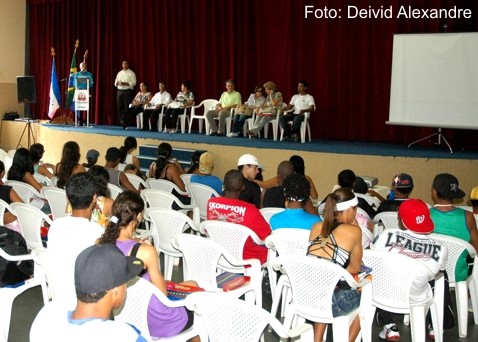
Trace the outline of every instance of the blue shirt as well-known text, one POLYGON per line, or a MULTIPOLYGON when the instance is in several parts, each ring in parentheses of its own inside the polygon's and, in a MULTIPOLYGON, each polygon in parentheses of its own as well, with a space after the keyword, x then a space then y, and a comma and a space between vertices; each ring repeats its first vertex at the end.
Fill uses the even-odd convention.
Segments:
POLYGON ((283 211, 272 216, 270 220, 270 224, 272 231, 281 228, 296 228, 310 230, 315 223, 322 221, 320 216, 311 214, 306 212, 301 208, 288 208, 283 211))
MULTIPOLYGON (((88 78, 89 80, 89 88, 92 88, 94 84, 93 77, 93 76, 90 72, 85 70, 86 71, 82 71, 78 72, 73 76, 74 80, 76 80, 79 78, 88 78)), ((82 90, 86 89, 86 83, 79 83, 82 81, 76 81, 78 82, 78 86, 77 89, 82 89, 82 90)))
POLYGON ((222 186, 223 184, 221 179, 216 176, 210 175, 200 175, 194 174, 189 181, 201 184, 206 185, 214 189, 218 194, 222 194, 222 186))

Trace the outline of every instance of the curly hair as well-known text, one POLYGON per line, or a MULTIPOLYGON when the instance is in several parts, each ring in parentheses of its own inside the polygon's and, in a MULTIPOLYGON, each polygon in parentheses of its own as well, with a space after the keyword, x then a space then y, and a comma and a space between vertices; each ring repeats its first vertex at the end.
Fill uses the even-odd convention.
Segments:
POLYGON ((24 177, 27 172, 34 173, 33 165, 31 157, 30 151, 25 148, 19 148, 15 153, 12 164, 8 172, 8 180, 14 180, 24 182, 24 177))
POLYGON ((123 145, 119 149, 121 153, 121 158, 120 163, 124 163, 129 150, 136 149, 137 147, 137 141, 135 137, 129 136, 125 138, 123 145))
POLYGON ((326 197, 324 209, 323 214, 322 235, 327 238, 331 233, 333 229, 338 223, 337 217, 336 204, 350 200, 355 197, 354 193, 349 189, 341 188, 336 190, 330 194, 326 197))
POLYGON ((75 166, 78 165, 80 158, 80 148, 78 144, 74 141, 69 141, 64 144, 62 153, 62 157, 60 162, 57 168, 56 176, 58 177, 57 186, 60 188, 64 188, 66 183, 68 179, 71 175, 75 166))
POLYGON ((108 187, 109 178, 109 174, 107 170, 102 166, 97 165, 93 165, 88 169, 87 173, 91 175, 95 180, 97 186, 97 190, 96 192, 98 196, 111 197, 111 193, 109 188, 108 187))
POLYGON ((116 199, 113 205, 112 212, 112 217, 108 224, 104 233, 99 240, 100 244, 110 243, 115 244, 120 234, 121 229, 127 226, 132 220, 137 226, 139 223, 136 216, 144 210, 144 202, 138 193, 130 191, 123 191, 116 199))
POLYGON ((310 194, 310 186, 305 176, 298 174, 291 174, 285 178, 283 183, 284 193, 284 197, 287 201, 302 202, 303 206, 309 198, 310 194))

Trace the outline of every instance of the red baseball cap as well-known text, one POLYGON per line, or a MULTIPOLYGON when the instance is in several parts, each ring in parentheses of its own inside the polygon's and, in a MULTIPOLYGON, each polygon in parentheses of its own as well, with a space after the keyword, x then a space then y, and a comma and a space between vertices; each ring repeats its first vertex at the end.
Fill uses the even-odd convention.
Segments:
POLYGON ((429 234, 433 232, 434 228, 434 224, 430 217, 430 212, 428 206, 422 201, 418 199, 410 199, 403 202, 399 207, 398 214, 401 219, 403 224, 407 229, 419 234, 429 234))

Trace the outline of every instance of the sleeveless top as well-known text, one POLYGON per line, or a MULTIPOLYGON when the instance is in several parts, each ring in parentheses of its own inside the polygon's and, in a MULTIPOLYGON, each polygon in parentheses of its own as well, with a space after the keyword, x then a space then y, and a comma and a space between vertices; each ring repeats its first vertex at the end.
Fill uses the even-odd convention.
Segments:
POLYGON ((116 185, 122 189, 122 187, 120 183, 120 173, 121 171, 114 169, 110 168, 106 168, 109 174, 109 183, 116 185))
MULTIPOLYGON (((188 315, 185 307, 168 307, 161 302, 157 297, 153 295, 150 300, 148 306, 147 319, 149 332, 151 336, 161 338, 174 336, 180 333, 186 325, 188 321, 188 315)), ((116 244, 125 256, 129 255, 132 249, 137 243, 135 240, 119 241, 117 239, 116 244)), ((150 281, 149 273, 146 271, 140 276, 144 279, 150 281)))
POLYGON ((331 241, 327 241, 327 239, 320 235, 313 239, 309 244, 308 251, 307 255, 330 261, 343 267, 344 269, 347 268, 350 260, 350 252, 337 245, 335 238, 332 231, 342 223, 338 223, 332 230, 331 234, 329 236, 331 241), (321 256, 310 253, 318 250, 323 250, 329 258, 321 256))

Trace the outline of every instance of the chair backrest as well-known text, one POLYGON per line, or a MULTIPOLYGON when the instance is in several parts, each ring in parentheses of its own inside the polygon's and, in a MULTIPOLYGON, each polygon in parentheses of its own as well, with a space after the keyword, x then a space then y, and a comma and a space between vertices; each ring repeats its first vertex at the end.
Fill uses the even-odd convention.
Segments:
POLYGON ((456 281, 456 267, 457 261, 461 254, 466 250, 471 257, 476 257, 477 253, 473 246, 469 243, 461 239, 454 237, 446 235, 435 233, 431 233, 429 237, 441 242, 447 246, 448 252, 448 256, 446 262, 446 270, 449 278, 450 284, 454 284, 456 281))
POLYGON ((269 207, 264 208, 260 209, 260 211, 262 215, 267 222, 268 223, 270 223, 270 218, 277 213, 281 212, 285 210, 285 208, 269 207))
POLYGON ((186 187, 190 182, 190 180, 193 175, 194 174, 190 174, 184 173, 186 174, 181 174, 180 176, 183 181, 186 187))
POLYGON ((430 279, 434 278, 429 268, 424 264, 419 261, 404 255, 384 251, 370 250, 364 250, 363 257, 363 261, 365 265, 372 268, 373 299, 373 303, 386 310, 390 308, 392 312, 409 312, 410 308, 410 291, 414 280, 427 274, 430 279))
POLYGON ((37 182, 43 185, 44 186, 54 186, 51 180, 47 177, 43 175, 38 173, 34 173, 33 176, 37 182))
POLYGON ((151 228, 151 234, 154 241, 154 245, 157 249, 158 253, 165 252, 170 254, 178 252, 171 244, 173 238, 190 228, 196 231, 198 230, 191 219, 186 215, 178 211, 172 209, 158 208, 154 207, 147 210, 150 221, 154 224, 151 228))
POLYGON ((203 116, 204 115, 205 115, 207 111, 214 108, 219 102, 218 100, 214 99, 206 99, 196 106, 193 106, 191 112, 192 115, 199 116, 199 114, 196 114, 196 109, 198 109, 203 106, 204 108, 203 116))
POLYGON ((57 185, 58 179, 58 178, 57 176, 53 176, 50 180, 56 188, 57 185))
POLYGON ((144 189, 149 188, 149 185, 140 177, 136 175, 129 173, 124 173, 127 177, 130 182, 133 186, 134 188, 139 189, 140 189, 140 185, 142 185, 144 189))
POLYGON ((11 211, 12 210, 9 204, 5 202, 6 201, 0 199, 0 225, 4 226, 4 218, 5 210, 11 211))
POLYGON ((377 198, 373 196, 367 194, 355 193, 356 196, 360 198, 363 198, 368 204, 376 209, 380 206, 380 200, 377 198))
POLYGON ((184 195, 189 195, 188 193, 183 191, 173 182, 168 180, 162 179, 149 178, 145 180, 147 184, 148 184, 151 189, 156 189, 165 191, 170 193, 174 190, 178 193, 184 195))
POLYGON ((304 229, 286 228, 282 228, 276 230, 270 235, 265 239, 265 243, 266 247, 276 252, 281 256, 286 255, 306 255, 308 248, 310 231, 304 229))
POLYGON ((4 184, 11 186, 22 200, 25 203, 30 203, 31 199, 32 199, 33 195, 35 195, 40 198, 44 197, 32 186, 26 183, 18 181, 11 180, 7 180, 4 184))
POLYGON ((398 212, 391 211, 389 212, 381 212, 376 215, 373 220, 374 226, 374 235, 375 237, 379 235, 384 229, 399 229, 400 227, 399 221, 398 212))
POLYGON ((123 189, 122 189, 116 185, 111 183, 108 183, 107 185, 110 191, 111 197, 112 199, 116 199, 117 196, 122 192, 123 192, 123 189))
POLYGON ((170 209, 172 208, 172 204, 176 202, 176 204, 181 205, 180 200, 169 192, 163 190, 155 189, 143 189, 140 193, 141 196, 147 205, 147 206, 155 208, 161 208, 170 209))
POLYGON ((29 249, 40 249, 44 248, 42 243, 41 236, 41 228, 44 221, 50 225, 52 224, 51 219, 40 210, 36 208, 31 205, 24 203, 12 203, 11 207, 17 218, 19 222, 22 229, 22 234, 26 241, 27 245, 29 249))
POLYGON ((260 307, 236 298, 232 298, 223 293, 219 293, 198 292, 190 295, 186 298, 187 307, 192 310, 197 314, 201 316, 208 334, 208 338, 210 342, 220 342, 227 341, 232 342, 255 341, 259 341, 266 326, 270 325, 277 334, 282 338, 287 338, 290 336, 284 330, 280 322, 268 312, 260 307))
POLYGON ((207 217, 207 206, 208 200, 212 197, 219 197, 220 195, 212 188, 206 185, 192 182, 194 183, 188 183, 187 188, 191 196, 193 203, 199 207, 200 215, 201 219, 205 220, 207 217))
POLYGON ((51 213, 54 220, 60 217, 67 216, 68 199, 66 195, 66 190, 54 187, 44 187, 41 189, 41 193, 48 201, 51 209, 51 213))
POLYGON ((332 312, 331 299, 337 284, 342 278, 352 286, 356 283, 350 273, 338 265, 326 260, 304 255, 287 255, 281 256, 274 261, 274 269, 279 269, 286 273, 290 281, 292 292, 292 304, 297 311, 301 312, 304 318, 313 317, 323 319, 324 323, 333 319, 332 312))
POLYGON ((249 228, 242 225, 228 222, 213 220, 207 220, 200 223, 200 233, 207 235, 214 241, 218 243, 226 249, 232 256, 238 260, 243 260, 243 256, 244 244, 250 236, 256 244, 265 244, 257 236, 257 234, 249 228))

